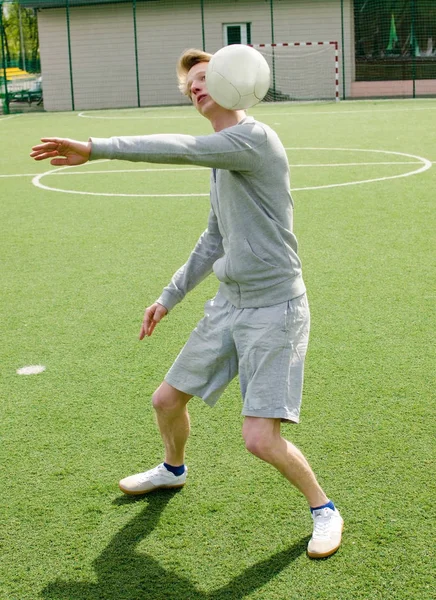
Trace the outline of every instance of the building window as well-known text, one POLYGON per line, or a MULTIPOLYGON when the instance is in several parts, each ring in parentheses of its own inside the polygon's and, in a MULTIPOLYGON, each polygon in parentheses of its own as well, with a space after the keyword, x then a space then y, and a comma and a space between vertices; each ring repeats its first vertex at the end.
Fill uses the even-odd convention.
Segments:
POLYGON ((229 24, 223 24, 223 39, 224 45, 239 44, 251 44, 251 23, 231 23, 229 24))

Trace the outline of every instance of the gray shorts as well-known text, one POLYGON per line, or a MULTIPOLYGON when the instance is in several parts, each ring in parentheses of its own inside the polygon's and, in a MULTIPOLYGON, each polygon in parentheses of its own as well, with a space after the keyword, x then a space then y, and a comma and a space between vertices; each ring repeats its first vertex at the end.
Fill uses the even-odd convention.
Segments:
POLYGON ((205 317, 198 323, 164 380, 178 390, 203 399, 208 405, 213 406, 231 380, 238 374, 243 401, 242 415, 246 416, 281 419, 287 421, 298 422, 302 395, 304 363, 309 338, 310 316, 306 294, 292 300, 264 308, 237 309, 219 293, 205 305, 205 317))

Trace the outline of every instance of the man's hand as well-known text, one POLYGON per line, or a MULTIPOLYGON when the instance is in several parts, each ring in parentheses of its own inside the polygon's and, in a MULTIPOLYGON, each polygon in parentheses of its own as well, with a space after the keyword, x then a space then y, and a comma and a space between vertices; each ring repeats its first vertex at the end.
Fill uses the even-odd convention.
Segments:
POLYGON ((38 161, 50 158, 53 159, 49 162, 53 165, 60 166, 68 165, 71 166, 85 164, 89 159, 91 151, 91 142, 82 142, 70 139, 56 138, 41 138, 42 144, 33 147, 30 156, 38 161))
POLYGON ((158 303, 155 303, 149 307, 145 311, 144 318, 141 327, 139 338, 141 340, 146 336, 151 336, 153 332, 155 327, 160 321, 168 312, 166 307, 158 303))

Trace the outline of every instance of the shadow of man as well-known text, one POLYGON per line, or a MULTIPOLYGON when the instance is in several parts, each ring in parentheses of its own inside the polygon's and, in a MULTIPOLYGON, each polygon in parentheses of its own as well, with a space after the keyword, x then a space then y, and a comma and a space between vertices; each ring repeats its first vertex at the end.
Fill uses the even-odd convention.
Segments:
MULTIPOLYGON (((223 587, 211 592, 201 591, 185 577, 164 568, 153 557, 135 552, 136 546, 155 529, 167 504, 178 491, 157 491, 147 497, 147 506, 112 538, 108 546, 96 560, 94 565, 98 580, 96 583, 88 582, 55 580, 43 590, 42 597, 47 600, 220 600, 224 598, 240 599, 265 584, 305 552, 308 538, 302 539, 294 545, 247 569, 223 587)), ((137 501, 131 499, 115 501, 117 503, 137 501)))

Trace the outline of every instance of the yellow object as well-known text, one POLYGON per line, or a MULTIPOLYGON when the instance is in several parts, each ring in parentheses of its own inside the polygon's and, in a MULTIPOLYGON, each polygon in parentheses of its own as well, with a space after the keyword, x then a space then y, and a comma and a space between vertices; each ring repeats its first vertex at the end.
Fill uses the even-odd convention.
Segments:
POLYGON ((26 79, 33 77, 32 75, 25 71, 17 67, 8 67, 10 68, 6 68, 6 74, 7 80, 26 79))

